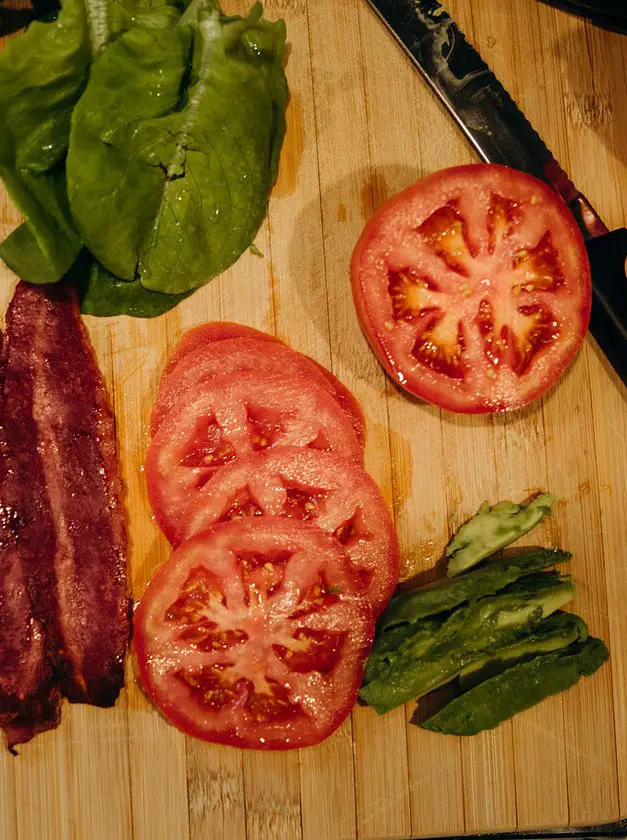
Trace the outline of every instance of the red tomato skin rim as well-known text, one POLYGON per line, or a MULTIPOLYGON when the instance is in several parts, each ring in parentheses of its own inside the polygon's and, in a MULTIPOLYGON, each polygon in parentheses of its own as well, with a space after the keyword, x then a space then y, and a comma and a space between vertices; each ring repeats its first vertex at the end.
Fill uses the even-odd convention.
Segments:
MULTIPOLYGON (((167 700, 152 681, 147 666, 149 656, 145 640, 147 634, 140 629, 148 600, 146 596, 150 588, 158 583, 161 578, 167 578, 166 570, 167 560, 159 568, 149 581, 142 596, 136 604, 132 619, 133 636, 132 645, 137 674, 141 688, 159 713, 182 733, 206 742, 260 751, 285 751, 315 746, 330 737, 350 715, 355 706, 363 677, 365 661, 374 641, 375 619, 371 612, 370 633, 370 642, 368 652, 354 673, 354 687, 351 698, 346 704, 346 708, 336 714, 330 727, 321 732, 313 733, 313 738, 300 740, 298 744, 287 744, 282 740, 273 741, 269 739, 263 744, 257 742, 251 743, 234 735, 229 731, 207 737, 208 733, 177 711, 176 707, 167 700)), ((191 539, 201 539, 204 531, 191 539)))
MULTIPOLYGON (((159 388, 167 376, 168 377, 173 374, 177 365, 186 355, 199 349, 205 344, 212 344, 223 340, 237 338, 253 338, 284 344, 277 338, 267 333, 233 322, 209 322, 184 332, 180 338, 165 366, 159 382, 159 388)), ((329 370, 317 361, 305 354, 301 354, 316 366, 332 386, 337 402, 351 418, 357 435, 363 448, 366 438, 366 424, 364 415, 358 400, 346 385, 329 370)), ((151 437, 155 434, 159 425, 153 419, 151 414, 151 437)), ((294 349, 293 353, 300 353, 294 349)))
POLYGON ((274 336, 251 327, 233 322, 221 321, 211 321, 185 331, 180 337, 172 351, 165 366, 162 378, 171 373, 182 358, 189 353, 196 350, 205 344, 213 343, 223 340, 241 337, 262 339, 270 341, 279 341, 274 336))
POLYGON ((310 357, 306 356, 315 365, 316 365, 332 385, 335 392, 335 397, 337 401, 346 413, 350 416, 358 438, 363 447, 365 447, 366 435, 366 426, 365 417, 360 404, 357 399, 347 386, 330 371, 321 364, 310 357))
POLYGON ((590 267, 584 240, 574 218, 565 202, 550 186, 531 175, 499 164, 480 164, 461 165, 437 171, 427 176, 386 200, 367 222, 354 249, 350 265, 350 274, 354 305, 363 334, 382 367, 397 386, 414 397, 444 410, 462 414, 485 414, 522 408, 544 395, 556 384, 578 354, 583 344, 589 323, 592 300, 592 291, 590 267), (486 404, 470 407, 460 407, 455 399, 450 399, 454 392, 437 393, 433 399, 403 383, 399 377, 399 369, 394 359, 385 349, 378 338, 377 331, 367 307, 360 279, 361 258, 372 238, 372 231, 377 228, 378 221, 388 215, 389 211, 400 205, 426 184, 437 184, 452 177, 471 175, 485 171, 486 167, 509 174, 521 175, 535 182, 537 189, 553 202, 561 204, 564 210, 562 217, 573 241, 573 246, 579 249, 578 261, 582 286, 582 303, 580 310, 585 328, 582 332, 579 343, 573 347, 570 353, 553 366, 556 376, 547 383, 542 382, 518 405, 496 409, 486 404))

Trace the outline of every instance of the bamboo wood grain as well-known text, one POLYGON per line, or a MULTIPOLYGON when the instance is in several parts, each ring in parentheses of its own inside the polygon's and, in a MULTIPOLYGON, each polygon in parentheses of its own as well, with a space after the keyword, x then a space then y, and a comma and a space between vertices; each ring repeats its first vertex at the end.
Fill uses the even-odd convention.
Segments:
MULTIPOLYGON (((143 478, 143 465, 148 439, 149 416, 166 342, 165 320, 149 321, 123 317, 111 321, 111 351, 114 362, 115 376, 113 398, 123 477, 127 491, 130 544, 130 581, 133 597, 139 598, 153 573, 167 557, 169 552, 153 521, 143 478)), ((184 739, 164 721, 143 695, 133 677, 132 664, 129 660, 127 671, 129 774, 133 821, 133 837, 142 839, 180 840, 189 836, 184 739)))
MULTIPOLYGON (((270 204, 269 223, 272 232, 270 250, 275 325, 278 336, 328 367, 332 367, 331 343, 326 300, 327 276, 324 269, 322 217, 320 211, 320 190, 312 73, 312 57, 309 39, 307 9, 303 3, 271 3, 272 7, 285 18, 288 28, 290 47, 288 74, 291 90, 296 91, 287 111, 288 133, 279 179, 270 204)), ((352 728, 348 721, 333 738, 318 747, 300 752, 300 786, 302 835, 305 840, 322 836, 353 836, 355 831, 355 782, 354 778, 352 728)))
MULTIPOLYGON (((348 266, 352 249, 362 226, 372 211, 372 198, 369 186, 367 134, 368 128, 359 34, 359 4, 354 2, 338 4, 331 0, 322 0, 309 6, 309 16, 321 202, 329 324, 331 329, 334 372, 354 390, 369 421, 366 466, 391 502, 391 482, 388 423, 384 377, 366 347, 353 309, 348 276, 348 266), (342 62, 329 62, 329 54, 345 56, 342 62), (338 224, 340 215, 345 221, 338 224)), ((385 727, 378 726, 372 711, 357 708, 353 714, 356 813, 358 836, 403 836, 411 830, 407 795, 407 761, 403 717, 400 711, 393 714, 385 727)))
POLYGON ((114 711, 95 709, 85 706, 72 707, 71 777, 68 781, 71 813, 74 817, 75 836, 99 840, 130 837, 132 833, 131 796, 129 768, 129 748, 126 700, 123 694, 114 711), (89 809, 83 806, 89 802, 89 809))
POLYGON ((352 736, 353 731, 350 719, 330 738, 322 744, 307 750, 300 750, 302 824, 304 840, 315 840, 322 837, 354 838, 356 833, 355 778, 352 756, 353 743, 352 736))
MULTIPOLYGON (((255 241, 265 257, 245 254, 237 265, 161 319, 86 321, 114 405, 131 532, 130 582, 136 598, 170 550, 151 519, 142 473, 150 411, 165 358, 184 329, 217 318, 241 322, 275 334, 330 368, 358 395, 368 419, 367 465, 393 508, 402 550, 402 577, 430 578, 453 525, 472 513, 485 498, 520 498, 543 486, 563 498, 553 518, 527 540, 571 548, 580 595, 574 606, 611 645, 612 664, 563 697, 554 698, 495 731, 473 739, 444 738, 406 724, 415 704, 382 718, 362 708, 333 737, 317 748, 279 755, 247 753, 188 740, 162 720, 137 687, 129 660, 126 689, 113 711, 65 706, 62 727, 24 747, 19 758, 0 756, 0 837, 15 840, 364 840, 593 823, 627 815, 627 564, 625 552, 627 489, 627 395, 591 339, 570 372, 544 401, 505 418, 459 418, 407 399, 387 382, 361 335, 353 309, 347 273, 351 251, 363 225, 382 201, 424 173, 474 159, 452 124, 362 0, 268 0, 268 15, 286 18, 291 46, 287 68, 292 95, 280 175, 271 199, 268 218, 255 241)), ((447 6, 588 196, 613 227, 627 222, 627 39, 599 30, 532 0, 487 4, 478 0, 450 0, 447 6)), ((0 236, 19 221, 4 192, 0 192, 0 236)), ((0 264, 0 304, 9 303, 14 277, 0 264)), ((227 12, 244 12, 246 1, 224 2, 227 12)))
POLYGON ((218 840, 246 840, 246 806, 244 792, 244 781, 241 751, 213 746, 190 738, 187 742, 187 768, 190 834, 190 840, 203 840, 208 837, 218 840))
MULTIPOLYGON (((417 74, 406 74, 406 60, 401 51, 387 49, 389 35, 375 20, 369 8, 360 4, 361 44, 365 78, 365 93, 368 118, 369 178, 374 209, 391 196, 426 173, 421 162, 424 126, 438 110, 436 103, 424 100, 424 89, 417 74), (399 79, 399 84, 388 85, 385 79, 399 79)), ((434 576, 433 567, 440 556, 447 537, 447 514, 444 493, 444 467, 440 412, 435 408, 406 400, 388 381, 386 385, 389 416, 393 495, 396 524, 403 550, 401 577, 406 578, 419 574, 428 579, 434 576), (431 465, 427 471, 421 467, 425 464, 431 465), (414 434, 418 424, 421 434, 414 434)), ((456 739, 443 739, 408 725, 406 729, 411 831, 420 835, 464 832, 460 744, 456 739), (446 797, 440 796, 443 786, 452 792, 446 797)), ((415 704, 408 704, 407 713, 411 714, 415 704)), ((397 789, 397 800, 405 792, 397 789)))
POLYGON ((281 840, 285 837, 300 838, 302 834, 301 819, 299 756, 297 751, 267 753, 251 751, 245 751, 243 757, 246 797, 246 827, 248 840, 281 840))
POLYGON ((70 840, 74 835, 74 822, 70 804, 70 782, 72 770, 69 760, 69 743, 72 737, 71 721, 68 716, 62 725, 64 729, 25 746, 19 759, 21 763, 15 765, 15 786, 17 810, 17 837, 49 837, 61 840, 70 840))
POLYGON ((14 769, 12 761, 13 757, 4 750, 0 758, 0 836, 10 838, 17 836, 17 805, 14 773, 14 769))

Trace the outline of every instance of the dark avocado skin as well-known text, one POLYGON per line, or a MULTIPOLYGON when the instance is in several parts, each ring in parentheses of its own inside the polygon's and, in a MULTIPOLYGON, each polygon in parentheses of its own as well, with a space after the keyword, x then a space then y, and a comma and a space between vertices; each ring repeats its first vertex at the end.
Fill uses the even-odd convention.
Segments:
POLYGON ((577 684, 582 676, 589 676, 596 672, 609 657, 608 649, 600 639, 590 638, 585 641, 556 652, 542 655, 507 669, 500 674, 489 679, 447 704, 442 710, 422 724, 422 728, 443 734, 471 736, 496 727, 505 720, 539 703, 550 696, 566 690, 577 684))

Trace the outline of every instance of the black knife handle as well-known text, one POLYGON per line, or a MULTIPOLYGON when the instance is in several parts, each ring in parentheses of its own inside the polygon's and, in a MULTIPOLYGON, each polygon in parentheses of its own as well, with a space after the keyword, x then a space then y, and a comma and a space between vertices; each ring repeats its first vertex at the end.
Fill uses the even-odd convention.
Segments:
POLYGON ((621 33, 627 33, 627 12, 625 8, 624 0, 541 0, 543 2, 563 10, 589 18, 593 24, 621 33))
POLYGON ((619 376, 627 385, 627 229, 622 228, 588 240, 586 244, 591 267, 592 281, 592 308, 590 324, 590 330, 619 376))

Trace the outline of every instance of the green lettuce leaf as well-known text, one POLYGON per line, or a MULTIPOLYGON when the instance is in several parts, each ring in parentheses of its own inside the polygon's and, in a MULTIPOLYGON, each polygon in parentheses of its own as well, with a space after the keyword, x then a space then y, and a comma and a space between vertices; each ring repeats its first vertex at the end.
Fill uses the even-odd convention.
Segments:
POLYGON ((79 257, 68 275, 77 289, 83 314, 105 317, 123 314, 143 318, 150 318, 158 316, 173 308, 189 294, 179 295, 164 294, 146 289, 137 281, 124 281, 114 276, 102 266, 85 250, 79 257))
POLYGON ((90 27, 90 37, 93 55, 97 56, 113 41, 122 34, 136 26, 148 28, 169 28, 177 24, 181 14, 188 5, 188 0, 88 0, 90 27))
POLYGON ((123 280, 138 280, 146 289, 173 294, 187 293, 226 269, 250 245, 266 213, 268 194, 276 176, 285 123, 287 86, 282 67, 285 38, 284 22, 269 23, 261 19, 261 5, 256 3, 247 18, 226 17, 212 0, 194 0, 175 27, 166 29, 133 27, 107 48, 94 65, 85 91, 74 111, 67 164, 68 192, 72 214, 82 239, 100 263, 123 280))
POLYGON ((180 16, 180 9, 164 0, 97 0, 64 0, 57 16, 50 22, 33 21, 24 35, 10 42, 0 58, 0 175, 13 201, 25 220, 0 246, 0 256, 19 277, 34 283, 47 283, 59 281, 74 262, 82 246, 71 215, 67 198, 65 163, 69 140, 71 114, 85 87, 92 60, 116 37, 133 26, 173 27, 180 16))
POLYGON ((26 227, 13 233, 0 247, 0 255, 18 275, 33 282, 54 282, 62 277, 77 257, 81 244, 72 220, 66 196, 65 175, 65 156, 68 144, 71 112, 84 87, 91 57, 87 28, 87 16, 82 0, 64 0, 63 7, 54 21, 47 23, 36 21, 31 24, 25 34, 10 42, 0 57, 0 175, 10 196, 26 220, 26 227))

